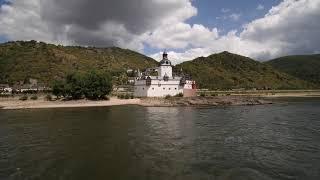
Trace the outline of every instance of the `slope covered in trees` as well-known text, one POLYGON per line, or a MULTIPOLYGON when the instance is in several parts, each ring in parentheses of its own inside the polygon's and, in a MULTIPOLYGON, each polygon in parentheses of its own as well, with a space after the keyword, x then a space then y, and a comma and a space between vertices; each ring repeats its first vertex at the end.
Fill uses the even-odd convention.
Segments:
POLYGON ((247 57, 242 56, 234 54, 227 52, 223 52, 218 54, 214 54, 207 57, 200 57, 188 62, 185 62, 177 66, 177 69, 183 69, 183 71, 191 75, 197 82, 200 88, 219 89, 247 88, 248 89, 252 88, 263 89, 298 89, 313 88, 314 86, 309 83, 289 75, 276 70, 272 66, 254 60, 247 57))
MULTIPOLYGON (((18 82, 28 82, 30 78, 35 79, 44 84, 50 85, 57 80, 63 80, 69 75, 75 73, 87 73, 92 71, 111 74, 114 83, 115 76, 121 84, 127 82, 125 71, 128 69, 144 69, 157 66, 158 62, 151 58, 136 52, 115 47, 107 48, 82 47, 72 46, 59 46, 33 41, 25 42, 21 41, 0 44, 0 83, 15 84, 18 82)), ((286 57, 271 61, 266 63, 262 63, 249 58, 226 52, 205 57, 200 57, 190 61, 177 65, 174 69, 179 70, 182 68, 184 72, 191 75, 197 82, 200 88, 219 89, 249 88, 266 89, 301 89, 316 88, 320 86, 319 59, 319 55, 309 56, 286 57)))
POLYGON ((320 54, 316 54, 318 55, 307 55, 289 56, 278 58, 267 62, 266 64, 268 64, 278 70, 286 73, 296 77, 315 84, 320 85, 320 54))
POLYGON ((114 47, 108 48, 90 48, 69 46, 69 47, 60 46, 32 41, 24 42, 19 41, 15 42, 0 44, 0 83, 6 83, 13 84, 22 81, 27 81, 31 78, 36 79, 40 82, 50 85, 54 80, 63 79, 69 74, 76 72, 85 73, 93 70, 105 73, 106 72, 111 74, 117 76, 129 69, 143 69, 156 66, 157 62, 153 59, 133 51, 114 47))

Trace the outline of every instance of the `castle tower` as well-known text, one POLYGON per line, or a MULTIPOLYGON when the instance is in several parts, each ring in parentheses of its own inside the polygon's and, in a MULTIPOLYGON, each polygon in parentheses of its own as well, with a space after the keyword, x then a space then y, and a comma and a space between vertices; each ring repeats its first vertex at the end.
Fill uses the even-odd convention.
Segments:
POLYGON ((159 76, 161 79, 165 77, 171 79, 172 77, 172 66, 171 62, 168 58, 168 55, 166 51, 165 50, 163 54, 163 58, 160 62, 159 72, 159 76))

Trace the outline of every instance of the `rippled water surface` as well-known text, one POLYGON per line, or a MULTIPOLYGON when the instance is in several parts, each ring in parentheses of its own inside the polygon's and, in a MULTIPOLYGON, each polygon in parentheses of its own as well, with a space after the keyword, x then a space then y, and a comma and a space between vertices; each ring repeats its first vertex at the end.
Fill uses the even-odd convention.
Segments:
POLYGON ((59 180, 70 179, 81 180, 98 179, 123 180, 127 179, 134 180, 179 180, 236 179, 320 179, 320 99, 295 99, 285 103, 278 103, 273 105, 209 108, 147 108, 136 106, 127 106, 96 108, 29 110, 20 110, 16 111, 0 110, 0 179, 49 179, 59 180))

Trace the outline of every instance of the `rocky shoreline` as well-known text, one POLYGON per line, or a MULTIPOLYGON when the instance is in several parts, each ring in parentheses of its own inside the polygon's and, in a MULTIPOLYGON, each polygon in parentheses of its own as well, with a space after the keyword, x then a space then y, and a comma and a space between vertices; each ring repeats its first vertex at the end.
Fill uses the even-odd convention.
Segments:
POLYGON ((199 97, 183 98, 173 97, 165 99, 163 98, 147 98, 141 99, 140 105, 150 107, 166 107, 187 106, 235 106, 254 105, 258 105, 273 104, 273 102, 262 98, 257 97, 231 96, 219 96, 215 97, 199 97))

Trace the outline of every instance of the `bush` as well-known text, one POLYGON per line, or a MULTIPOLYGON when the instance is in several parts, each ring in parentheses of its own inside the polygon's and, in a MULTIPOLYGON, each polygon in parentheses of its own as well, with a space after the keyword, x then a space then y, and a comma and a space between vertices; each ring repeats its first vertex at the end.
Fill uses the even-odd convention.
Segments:
POLYGON ((45 99, 48 101, 52 101, 52 97, 49 93, 48 95, 46 95, 45 99))
POLYGON ((13 95, 11 94, 1 94, 0 92, 0 97, 2 98, 6 98, 13 97, 13 95))
POLYGON ((132 99, 135 97, 133 95, 127 94, 121 94, 117 96, 119 100, 120 99, 132 99))
POLYGON ((28 100, 28 96, 25 95, 21 97, 20 96, 19 100, 24 101, 28 100))
POLYGON ((201 93, 200 96, 202 97, 206 97, 206 94, 205 93, 201 93))
POLYGON ((211 96, 218 96, 218 94, 214 93, 212 93, 211 96))
POLYGON ((125 95, 123 94, 121 94, 117 96, 119 100, 120 99, 124 99, 125 97, 125 95))
POLYGON ((175 95, 175 97, 183 97, 184 96, 183 93, 178 93, 180 94, 175 95))
POLYGON ((126 99, 130 99, 130 96, 131 95, 127 94, 123 97, 126 99))
POLYGON ((37 100, 38 98, 38 96, 36 95, 34 95, 29 99, 33 100, 37 100))
POLYGON ((27 90, 22 92, 24 93, 22 94, 36 94, 38 92, 35 90, 27 90))
POLYGON ((165 99, 171 99, 173 97, 171 95, 167 95, 166 94, 165 99))
POLYGON ((57 96, 57 98, 60 98, 61 96, 66 97, 67 95, 67 83, 62 81, 56 81, 53 83, 52 90, 53 95, 57 96))

